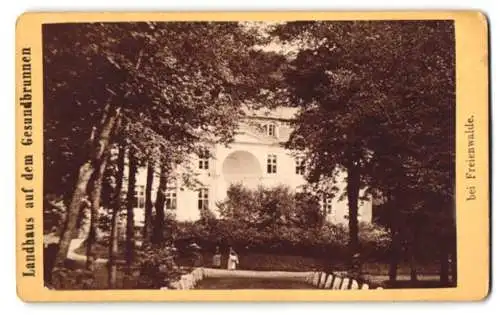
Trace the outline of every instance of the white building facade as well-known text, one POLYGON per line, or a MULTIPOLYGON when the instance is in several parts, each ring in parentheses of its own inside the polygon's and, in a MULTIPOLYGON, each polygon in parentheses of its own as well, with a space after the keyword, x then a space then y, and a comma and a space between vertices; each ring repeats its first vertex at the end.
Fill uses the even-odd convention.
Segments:
MULTIPOLYGON (((262 110, 249 112, 246 119, 241 122, 233 142, 228 145, 218 144, 206 148, 210 151, 202 156, 191 156, 192 167, 197 171, 196 179, 200 182, 199 187, 193 188, 184 187, 179 179, 169 185, 166 197, 166 211, 175 214, 176 219, 180 221, 194 221, 200 218, 200 211, 204 208, 211 209, 217 216, 216 203, 225 199, 227 190, 231 184, 240 183, 249 188, 254 189, 261 185, 265 187, 271 187, 279 185, 285 185, 290 187, 292 191, 299 191, 306 183, 304 176, 304 161, 300 156, 285 149, 283 143, 287 141, 292 131, 290 121, 295 113, 295 109, 282 107, 271 111, 262 110)), ((328 221, 335 223, 347 224, 348 207, 346 198, 333 197, 325 199, 321 205, 328 221)), ((140 168, 137 175, 135 219, 136 225, 140 226, 144 224, 145 189, 146 185, 146 169, 140 168)), ((372 214, 372 201, 359 202, 359 220, 363 222, 371 222, 372 214)), ((339 191, 343 191, 345 186, 344 180, 338 180, 339 191)), ((153 183, 154 188, 158 187, 159 178, 155 176, 153 183)), ((154 202, 157 192, 153 189, 152 197, 154 202)))

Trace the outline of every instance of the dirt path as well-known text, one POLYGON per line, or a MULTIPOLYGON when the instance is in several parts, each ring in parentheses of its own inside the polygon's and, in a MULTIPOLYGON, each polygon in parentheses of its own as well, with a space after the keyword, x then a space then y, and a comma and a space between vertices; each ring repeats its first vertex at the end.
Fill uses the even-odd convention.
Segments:
POLYGON ((203 268, 204 273, 207 277, 214 278, 228 278, 232 277, 237 278, 247 278, 274 279, 278 278, 287 279, 304 279, 312 275, 314 272, 300 272, 278 271, 265 271, 243 270, 231 270, 223 269, 203 268))
MULTIPOLYGON (((67 259, 68 259, 79 262, 86 262, 87 259, 85 255, 80 254, 76 253, 76 249, 78 249, 85 240, 86 239, 72 239, 70 243, 68 251, 67 259)), ((108 260, 103 258, 99 258, 94 262, 101 264, 107 263, 108 260)))

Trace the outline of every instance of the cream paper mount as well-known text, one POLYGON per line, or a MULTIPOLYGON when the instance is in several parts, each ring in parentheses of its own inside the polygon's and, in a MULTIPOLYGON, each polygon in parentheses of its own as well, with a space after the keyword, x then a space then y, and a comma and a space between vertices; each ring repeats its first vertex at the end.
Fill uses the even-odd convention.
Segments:
POLYGON ((413 11, 404 12, 82 12, 24 13, 16 23, 16 204, 17 292, 23 301, 339 301, 482 300, 488 295, 490 286, 488 56, 487 19, 482 13, 469 11, 413 11))

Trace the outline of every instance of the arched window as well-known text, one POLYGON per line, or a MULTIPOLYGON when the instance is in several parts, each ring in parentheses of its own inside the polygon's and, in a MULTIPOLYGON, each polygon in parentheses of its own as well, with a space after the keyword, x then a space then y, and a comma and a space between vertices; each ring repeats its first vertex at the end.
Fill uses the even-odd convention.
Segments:
POLYGON ((275 137, 276 135, 276 125, 274 124, 269 124, 268 127, 267 133, 270 137, 271 136, 275 137))
POLYGON ((265 130, 266 135, 274 137, 278 136, 277 135, 277 128, 276 124, 272 123, 268 123, 261 125, 264 130, 265 130))

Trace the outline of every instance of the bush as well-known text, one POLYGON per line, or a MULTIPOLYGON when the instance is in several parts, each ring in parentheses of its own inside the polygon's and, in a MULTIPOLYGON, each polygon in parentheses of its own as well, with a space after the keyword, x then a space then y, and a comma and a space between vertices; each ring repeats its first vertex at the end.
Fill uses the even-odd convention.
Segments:
POLYGON ((239 224, 261 227, 276 225, 301 226, 303 228, 316 227, 322 224, 324 220, 324 213, 321 211, 318 198, 310 193, 293 193, 288 186, 281 186, 270 188, 260 186, 255 190, 249 189, 240 184, 230 186, 227 192, 227 199, 217 205, 221 218, 227 220, 235 221, 239 224))
POLYGON ((362 245, 363 256, 367 257, 380 260, 388 257, 391 240, 391 236, 387 229, 379 225, 373 224, 360 223, 359 230, 359 238, 362 245))
POLYGON ((146 246, 137 251, 137 258, 135 264, 135 269, 137 269, 139 273, 139 277, 137 287, 143 289, 157 289, 170 286, 171 282, 178 280, 181 273, 175 261, 176 257, 175 249, 171 246, 160 247, 154 246, 146 246))
POLYGON ((96 284, 93 273, 92 271, 84 269, 56 268, 54 268, 52 275, 51 288, 58 290, 75 290, 94 289, 96 288, 96 284))
MULTIPOLYGON (((322 257, 332 257, 346 260, 348 256, 348 229, 342 225, 326 224, 314 229, 306 229, 296 226, 269 226, 261 228, 231 220, 218 220, 206 225, 202 221, 191 223, 181 223, 178 228, 176 246, 183 248, 194 241, 207 251, 213 251, 216 246, 226 247, 231 246, 237 249, 255 252, 322 257)), ((365 259, 378 259, 386 254, 390 241, 388 233, 381 227, 369 224, 361 224, 360 229, 361 255, 365 259)))
MULTIPOLYGON (((231 185, 227 192, 228 198, 223 202, 218 204, 220 220, 207 213, 197 222, 186 222, 178 224, 175 229, 176 241, 176 246, 182 249, 194 241, 207 251, 213 251, 216 246, 226 247, 231 246, 238 251, 244 251, 287 255, 308 256, 346 261, 349 257, 348 247, 349 235, 347 227, 343 225, 337 225, 326 222, 319 206, 318 197, 308 193, 293 193, 289 188, 282 186, 271 188, 260 187, 256 190, 251 190, 241 185, 231 185)), ((379 258, 385 255, 390 241, 389 235, 383 228, 376 225, 361 223, 359 231, 362 259, 379 258)))

